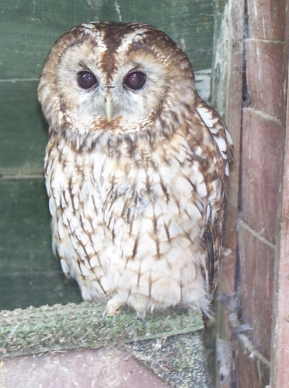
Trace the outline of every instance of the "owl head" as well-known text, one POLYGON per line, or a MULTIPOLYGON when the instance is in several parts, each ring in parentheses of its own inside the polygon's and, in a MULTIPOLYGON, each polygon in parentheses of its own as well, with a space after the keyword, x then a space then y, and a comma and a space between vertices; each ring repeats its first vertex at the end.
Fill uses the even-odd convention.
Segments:
POLYGON ((115 132, 135 132, 152 125, 165 108, 169 111, 179 105, 181 110, 186 106, 194 106, 195 93, 193 72, 188 58, 178 46, 166 34, 148 24, 101 22, 93 22, 73 27, 56 41, 49 53, 43 68, 38 89, 38 96, 47 120, 55 132, 59 128, 73 128, 80 133, 85 133, 100 130, 107 130, 115 132))

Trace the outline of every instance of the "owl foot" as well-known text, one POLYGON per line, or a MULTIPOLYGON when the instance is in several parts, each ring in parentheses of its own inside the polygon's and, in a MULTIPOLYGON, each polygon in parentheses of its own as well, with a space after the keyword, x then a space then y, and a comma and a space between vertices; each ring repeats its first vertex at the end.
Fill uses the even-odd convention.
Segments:
POLYGON ((139 319, 144 323, 144 322, 146 315, 146 311, 148 306, 148 302, 147 297, 144 296, 140 294, 132 294, 134 295, 130 295, 127 301, 127 304, 132 307, 133 307, 136 312, 139 319))
POLYGON ((122 300, 120 299, 118 295, 115 295, 113 298, 108 301, 102 315, 103 319, 106 316, 112 316, 118 313, 119 308, 124 304, 122 300))
POLYGON ((145 323, 146 311, 145 309, 136 309, 136 311, 138 318, 142 321, 143 325, 145 323))

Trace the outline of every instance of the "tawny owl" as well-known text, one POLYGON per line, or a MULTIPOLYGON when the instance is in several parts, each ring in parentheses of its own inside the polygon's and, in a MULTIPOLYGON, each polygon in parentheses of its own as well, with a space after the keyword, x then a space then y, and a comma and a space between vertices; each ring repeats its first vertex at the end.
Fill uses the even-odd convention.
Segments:
POLYGON ((140 317, 144 317, 147 310, 160 309, 176 305, 198 308, 208 315, 210 302, 216 286, 221 248, 222 221, 227 188, 228 165, 232 152, 232 142, 225 125, 217 113, 200 98, 195 89, 193 71, 187 56, 166 34, 149 25, 132 23, 93 22, 76 26, 60 37, 53 46, 44 65, 38 90, 39 99, 50 128, 45 160, 46 184, 52 221, 53 245, 55 253, 60 259, 64 273, 76 278, 84 300, 106 301, 105 313, 112 315, 122 304, 132 306, 140 317))

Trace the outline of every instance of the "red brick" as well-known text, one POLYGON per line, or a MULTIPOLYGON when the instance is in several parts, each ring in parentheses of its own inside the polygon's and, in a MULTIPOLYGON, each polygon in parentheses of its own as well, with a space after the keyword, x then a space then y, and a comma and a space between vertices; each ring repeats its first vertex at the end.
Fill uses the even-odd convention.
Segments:
POLYGON ((252 329, 250 332, 250 337, 254 346, 265 358, 270 359, 272 319, 273 289, 274 273, 274 261, 275 249, 262 241, 255 236, 241 224, 239 224, 238 232, 239 242, 240 264, 240 285, 242 312, 244 322, 248 323, 252 329))
POLYGON ((285 15, 285 0, 248 0, 249 29, 250 37, 267 40, 279 40, 283 41, 284 37, 285 15))
POLYGON ((243 217, 246 223, 259 234, 273 243, 275 242, 277 209, 278 205, 278 194, 279 170, 281 166, 282 138, 283 127, 279 121, 252 109, 248 108, 243 110, 243 128, 242 151, 242 209, 243 217))
POLYGON ((273 42, 259 41, 250 39, 246 41, 246 56, 247 76, 248 96, 252 107, 276 118, 281 118, 284 110, 284 97, 283 93, 284 87, 283 83, 284 79, 283 70, 283 43, 279 42, 273 42))

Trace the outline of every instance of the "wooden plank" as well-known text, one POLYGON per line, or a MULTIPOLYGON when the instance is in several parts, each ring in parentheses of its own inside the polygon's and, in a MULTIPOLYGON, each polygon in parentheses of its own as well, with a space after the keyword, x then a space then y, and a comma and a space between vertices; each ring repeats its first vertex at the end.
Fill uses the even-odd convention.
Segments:
POLYGON ((284 172, 283 178, 282 201, 280 225, 277 247, 275 278, 275 300, 273 342, 273 358, 274 362, 272 372, 272 388, 283 388, 288 387, 289 375, 289 338, 288 334, 289 330, 289 300, 288 296, 289 284, 289 238, 289 220, 288 216, 289 212, 289 143, 288 135, 289 131, 289 110, 287 110, 286 140, 285 145, 284 172))
POLYGON ((248 14, 250 22, 249 29, 249 33, 252 38, 260 39, 265 40, 277 40, 282 41, 284 40, 285 18, 285 0, 248 0, 248 14))
POLYGON ((48 51, 55 40, 70 27, 79 23, 89 21, 92 15, 88 6, 81 0, 68 1, 62 0, 41 0, 35 1, 31 0, 23 1, 19 1, 1 0, 0 25, 0 35, 6 39, 1 39, 0 46, 0 69, 1 79, 37 79, 40 74, 42 66, 48 51))
MULTIPOLYGON (((275 246, 263 238, 246 224, 240 220, 238 227, 240 266, 240 294, 242 302, 242 323, 247 325, 250 330, 248 334, 255 349, 268 360, 272 359, 270 355, 271 347, 272 315, 273 286, 274 282, 274 266, 275 246)), ((237 369, 242 367, 239 364, 237 369)))
POLYGON ((48 140, 48 127, 44 119, 39 105, 37 99, 37 91, 38 81, 1 82, 0 80, 0 114, 1 120, 0 163, 0 175, 8 176, 15 175, 19 176, 38 175, 43 176, 43 168, 45 148, 48 140))
MULTIPOLYGON (((283 181, 288 190, 284 192, 280 234, 279 253, 276 261, 275 282, 273 269, 275 248, 274 243, 275 225, 280 223, 278 217, 276 222, 276 199, 279 188, 278 183, 283 144, 284 95, 287 91, 286 76, 284 78, 284 68, 288 72, 287 66, 289 29, 287 11, 287 37, 284 53, 282 38, 284 27, 284 1, 248 1, 249 17, 249 29, 254 39, 247 40, 247 55, 248 89, 250 100, 256 110, 244 109, 244 126, 249 125, 244 129, 243 158, 243 211, 253 228, 244 223, 240 224, 241 291, 244 321, 253 328, 248 335, 252 341, 242 341, 243 334, 236 335, 235 345, 236 357, 236 386, 241 387, 261 387, 270 385, 270 358, 274 360, 274 373, 272 387, 277 388, 288 386, 288 363, 289 343, 285 333, 288 332, 288 301, 286 304, 286 296, 288 288, 288 256, 289 252, 288 241, 288 213, 289 177, 285 170, 283 181), (272 323, 272 296, 276 294, 276 311, 278 312, 275 323, 272 323), (275 336, 273 345, 274 353, 272 358, 270 332, 273 325, 275 336), (259 351, 259 358, 253 355, 259 351), (272 290, 274 282, 276 291, 272 290), (277 116, 278 120, 271 116, 277 116)), ((222 93, 216 93, 225 114, 227 110, 226 96, 230 101, 230 93, 224 92, 216 85, 222 93)), ((227 329, 224 310, 221 305, 219 312, 220 339, 223 331, 227 329)), ((229 387, 229 384, 219 379, 216 387, 229 387)), ((236 334, 243 330, 236 325, 236 334)), ((221 54, 218 69, 220 75, 221 61, 221 54)), ((222 25, 226 35, 226 22, 222 25)), ((234 102, 236 96, 231 95, 234 102)), ((234 108, 228 114, 234 113, 234 108)), ((233 308, 239 308, 234 303, 233 308)), ((223 66, 227 66, 228 59, 223 66)))
POLYGON ((254 349, 244 335, 240 335, 241 339, 239 338, 234 340, 235 355, 237 368, 236 367, 236 372, 237 388, 269 388, 270 376, 270 365, 261 357, 256 353, 254 349))
POLYGON ((248 39, 246 42, 246 62, 247 70, 246 74, 247 80, 248 96, 251 106, 258 110, 260 110, 267 114, 280 119, 284 111, 284 99, 283 82, 284 78, 283 69, 283 57, 284 43, 281 41, 263 41, 252 39, 248 39))
POLYGON ((31 178, 29 179, 20 179, 0 180, 1 215, 0 222, 0 235, 1 253, 0 268, 1 272, 19 272, 47 270, 59 269, 53 266, 54 262, 51 250, 50 216, 48 209, 48 202, 44 184, 44 179, 31 178))
POLYGON ((284 149, 283 170, 280 179, 280 192, 279 201, 280 205, 278 213, 277 244, 275 265, 274 304, 272 343, 272 356, 273 362, 270 388, 283 388, 288 387, 289 375, 289 338, 288 334, 289 330, 289 300, 288 296, 289 284, 289 238, 289 220, 288 216, 289 212, 289 101, 288 97, 289 89, 288 83, 289 75, 288 63, 289 43, 289 13, 288 6, 285 13, 284 11, 285 19, 284 59, 284 92, 287 98, 287 104, 284 117, 286 131, 283 139, 284 149))
POLYGON ((280 170, 280 156, 283 150, 283 133, 284 129, 281 121, 262 112, 251 108, 245 108, 243 111, 242 162, 242 219, 259 235, 264 237, 273 244, 275 245, 277 221, 276 217, 278 205, 278 185, 280 170))
POLYGON ((95 20, 109 20, 127 22, 145 22, 156 26, 168 33, 185 50, 192 61, 195 70, 211 68, 213 33, 213 0, 198 1, 184 0, 178 2, 171 0, 164 0, 160 3, 153 0, 120 0, 116 1, 110 0, 103 2, 96 0, 76 0, 72 1, 60 0, 16 1, 2 0, 0 18, 0 35, 7 37, 0 42, 0 71, 2 79, 33 79, 38 78, 46 55, 55 40, 63 33, 74 25, 95 20))
MULTIPOLYGON (((241 123, 242 93, 243 45, 244 1, 235 0, 221 1, 216 1, 216 19, 214 52, 215 56, 213 69, 214 75, 212 83, 212 101, 214 105, 224 118, 234 142, 234 161, 230 167, 229 194, 226 208, 223 244, 225 250, 222 259, 221 273, 218 290, 229 300, 234 296, 235 286, 235 274, 237 243, 236 225, 238 213, 239 176, 241 123)), ((232 334, 229 322, 229 316, 231 312, 222 302, 218 300, 217 309, 217 355, 219 372, 217 375, 216 388, 231 388, 232 374, 232 347, 231 338, 232 334), (227 351, 223 351, 225 347, 227 351)))
POLYGON ((1 210, 0 225, 0 309, 6 309, 25 308, 31 306, 40 306, 44 304, 52 305, 56 303, 80 302, 81 298, 79 288, 75 281, 70 281, 64 277, 57 259, 53 256, 51 248, 50 217, 48 210, 48 202, 43 178, 29 178, 25 179, 0 179, 0 206, 1 210))
POLYGON ((234 292, 234 283, 231 264, 235 262, 236 244, 236 223, 238 211, 239 169, 241 125, 242 89, 243 53, 243 1, 229 0, 222 9, 220 5, 224 3, 219 1, 219 7, 216 12, 218 18, 218 13, 223 12, 222 18, 218 21, 219 25, 215 28, 215 44, 214 51, 216 51, 214 62, 214 73, 212 85, 212 102, 223 117, 226 123, 234 143, 234 160, 230 167, 229 191, 228 202, 226 208, 223 247, 231 249, 231 254, 225 256, 223 263, 223 272, 226 277, 222 283, 226 284, 229 293, 234 292), (228 276, 225 275, 227 263, 229 268, 228 276))

